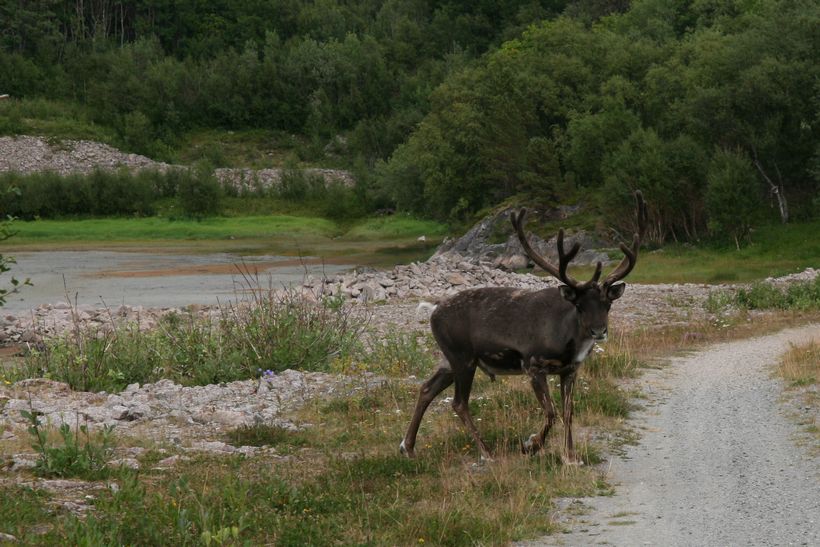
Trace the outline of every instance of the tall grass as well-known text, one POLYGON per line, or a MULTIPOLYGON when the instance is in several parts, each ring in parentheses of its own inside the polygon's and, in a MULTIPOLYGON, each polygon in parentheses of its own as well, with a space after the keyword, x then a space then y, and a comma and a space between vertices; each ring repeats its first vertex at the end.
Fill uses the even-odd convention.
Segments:
POLYGON ((756 283, 748 287, 740 287, 736 292, 726 291, 718 291, 710 294, 705 304, 706 309, 711 312, 717 312, 728 307, 734 307, 741 310, 766 310, 801 311, 820 310, 820 276, 811 281, 796 282, 784 286, 780 286, 765 282, 756 283))
POLYGON ((787 353, 783 355, 777 370, 778 375, 791 385, 796 387, 813 385, 817 384, 820 379, 820 342, 814 341, 809 343, 793 346, 787 353))
POLYGON ((101 327, 85 329, 77 325, 70 334, 47 343, 28 355, 17 375, 28 377, 43 376, 68 383, 74 389, 86 391, 118 391, 133 383, 145 383, 168 379, 187 385, 204 385, 259 377, 259 370, 281 371, 288 368, 306 370, 329 370, 333 361, 361 351, 359 340, 365 321, 353 317, 345 308, 317 302, 293 290, 260 290, 256 287, 251 300, 241 300, 221 307, 219 317, 214 319, 187 313, 173 313, 164 317, 156 329, 144 332, 135 324, 120 325, 112 322, 101 327))

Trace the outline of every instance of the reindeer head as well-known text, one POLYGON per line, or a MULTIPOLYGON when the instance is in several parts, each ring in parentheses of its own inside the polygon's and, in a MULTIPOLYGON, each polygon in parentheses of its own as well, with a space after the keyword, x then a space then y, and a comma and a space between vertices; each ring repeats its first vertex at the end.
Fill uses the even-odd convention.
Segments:
POLYGON ((645 231, 647 214, 646 205, 640 191, 635 191, 636 201, 638 232, 634 234, 631 248, 622 243, 620 247, 625 256, 615 270, 599 283, 602 270, 602 263, 598 262, 592 278, 585 282, 579 282, 567 274, 567 266, 580 250, 580 245, 577 241, 567 253, 564 247, 564 230, 560 228, 557 239, 557 247, 559 258, 559 264, 557 268, 534 250, 529 243, 523 228, 526 209, 522 209, 518 214, 511 214, 511 220, 526 254, 538 265, 565 284, 558 288, 563 298, 573 304, 577 310, 581 332, 596 341, 606 340, 608 328, 608 315, 612 302, 623 295, 626 285, 620 281, 628 275, 635 265, 641 240, 645 231))

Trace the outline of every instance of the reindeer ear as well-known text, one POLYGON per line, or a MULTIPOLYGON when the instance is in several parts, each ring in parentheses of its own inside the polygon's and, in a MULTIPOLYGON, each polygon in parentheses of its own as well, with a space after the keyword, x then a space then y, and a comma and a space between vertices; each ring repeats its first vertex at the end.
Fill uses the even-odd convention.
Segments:
POLYGON ((572 287, 565 285, 561 285, 559 288, 561 294, 564 299, 570 302, 574 303, 576 299, 577 295, 576 291, 572 287))
POLYGON ((626 285, 625 283, 619 283, 611 286, 607 288, 607 297, 611 302, 619 298, 623 295, 626 285))

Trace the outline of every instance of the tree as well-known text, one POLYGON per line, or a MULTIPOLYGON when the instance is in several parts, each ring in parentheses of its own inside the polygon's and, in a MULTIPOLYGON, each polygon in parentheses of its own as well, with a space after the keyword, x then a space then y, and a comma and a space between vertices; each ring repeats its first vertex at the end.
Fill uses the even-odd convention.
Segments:
POLYGON ((757 218, 760 205, 760 187, 756 179, 756 173, 748 157, 740 150, 721 150, 717 151, 710 163, 707 175, 706 206, 709 217, 709 229, 716 236, 726 235, 732 237, 739 251, 741 240, 748 236, 757 218))

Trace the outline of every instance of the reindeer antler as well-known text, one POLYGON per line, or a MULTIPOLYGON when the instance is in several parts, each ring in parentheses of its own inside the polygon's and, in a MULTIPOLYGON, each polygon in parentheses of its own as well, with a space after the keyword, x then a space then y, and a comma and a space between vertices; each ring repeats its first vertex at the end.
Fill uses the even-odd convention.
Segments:
POLYGON ((627 276, 635 266, 641 241, 645 233, 647 221, 647 209, 641 191, 638 189, 635 193, 638 230, 633 236, 632 249, 623 243, 619 246, 625 256, 615 270, 606 277, 603 283, 603 287, 607 287, 627 276))
POLYGON ((567 285, 576 290, 582 290, 597 282, 600 277, 602 269, 602 263, 598 261, 595 272, 591 280, 582 283, 569 276, 567 272, 568 265, 574 258, 580 250, 580 244, 576 241, 568 253, 564 247, 564 228, 559 229, 556 245, 559 257, 559 264, 558 269, 532 248, 524 231, 524 221, 526 213, 526 208, 522 208, 518 215, 514 211, 511 215, 511 221, 519 240, 527 255, 537 264, 546 271, 567 285))

